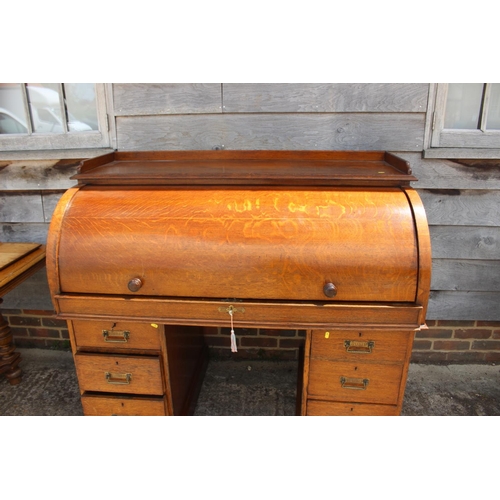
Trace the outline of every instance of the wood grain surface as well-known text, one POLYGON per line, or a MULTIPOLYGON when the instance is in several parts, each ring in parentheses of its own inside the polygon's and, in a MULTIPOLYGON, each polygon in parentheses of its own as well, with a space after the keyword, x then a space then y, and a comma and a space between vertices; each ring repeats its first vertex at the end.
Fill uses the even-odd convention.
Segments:
POLYGON ((375 189, 370 191, 345 188, 333 190, 272 190, 218 189, 180 190, 94 187, 82 189, 75 195, 62 223, 59 247, 60 283, 62 292, 117 294, 132 294, 127 285, 131 279, 140 278, 144 284, 136 295, 255 299, 326 300, 323 290, 324 283, 332 282, 339 288, 335 301, 391 301, 410 302, 415 300, 418 268, 415 228, 409 203, 404 193, 397 189, 375 189))

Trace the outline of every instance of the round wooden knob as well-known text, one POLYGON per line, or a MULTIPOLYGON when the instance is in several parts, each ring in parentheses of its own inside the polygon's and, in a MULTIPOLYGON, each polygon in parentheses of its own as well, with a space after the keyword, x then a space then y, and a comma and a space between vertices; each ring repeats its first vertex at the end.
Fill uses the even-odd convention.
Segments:
POLYGON ((337 288, 333 283, 329 282, 324 285, 323 290, 324 293, 326 297, 333 298, 337 293, 337 288))
POLYGON ((130 280, 128 284, 128 289, 132 292, 136 292, 142 287, 143 283, 141 279, 139 278, 134 278, 130 280))

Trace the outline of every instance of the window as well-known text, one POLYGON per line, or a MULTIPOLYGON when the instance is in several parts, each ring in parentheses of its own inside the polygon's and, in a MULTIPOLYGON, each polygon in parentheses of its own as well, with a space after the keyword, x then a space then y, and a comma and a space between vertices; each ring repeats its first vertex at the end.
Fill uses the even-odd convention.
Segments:
POLYGON ((448 84, 439 84, 435 86, 435 99, 430 101, 427 148, 423 155, 427 157, 498 158, 500 154, 500 83, 450 83, 448 84))
POLYGON ((0 83, 0 149, 4 151, 50 149, 96 148, 109 146, 109 139, 104 85, 91 83, 0 83))

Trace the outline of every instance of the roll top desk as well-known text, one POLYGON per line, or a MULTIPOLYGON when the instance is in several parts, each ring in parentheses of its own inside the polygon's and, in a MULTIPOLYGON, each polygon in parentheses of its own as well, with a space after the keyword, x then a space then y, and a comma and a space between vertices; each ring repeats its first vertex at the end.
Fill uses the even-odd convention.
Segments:
POLYGON ((47 267, 51 294, 58 317, 67 319, 85 415, 180 415, 192 413, 208 357, 202 327, 228 327, 231 320, 237 337, 239 328, 303 329, 307 331, 298 396, 300 415, 398 415, 401 410, 414 333, 424 325, 429 292, 431 261, 429 232, 422 202, 409 183, 415 180, 407 162, 387 152, 281 151, 181 151, 177 152, 117 152, 81 162, 77 186, 64 193, 52 218, 47 245, 47 267))

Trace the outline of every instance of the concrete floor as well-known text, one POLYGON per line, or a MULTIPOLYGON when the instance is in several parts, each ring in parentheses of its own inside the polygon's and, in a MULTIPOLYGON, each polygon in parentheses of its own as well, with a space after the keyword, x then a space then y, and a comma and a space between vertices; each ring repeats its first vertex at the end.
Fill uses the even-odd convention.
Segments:
MULTIPOLYGON (((196 416, 211 415, 272 415, 283 416, 294 415, 296 395, 297 363, 289 361, 253 361, 210 360, 195 412, 196 416)), ((406 416, 500 416, 500 365, 453 365, 445 366, 412 364, 410 367, 402 414, 406 416)), ((68 352, 34 349, 18 349, 22 356, 21 367, 24 373, 21 384, 11 387, 4 376, 0 377, 0 416, 57 416, 78 416, 83 414, 72 355, 68 352)))

